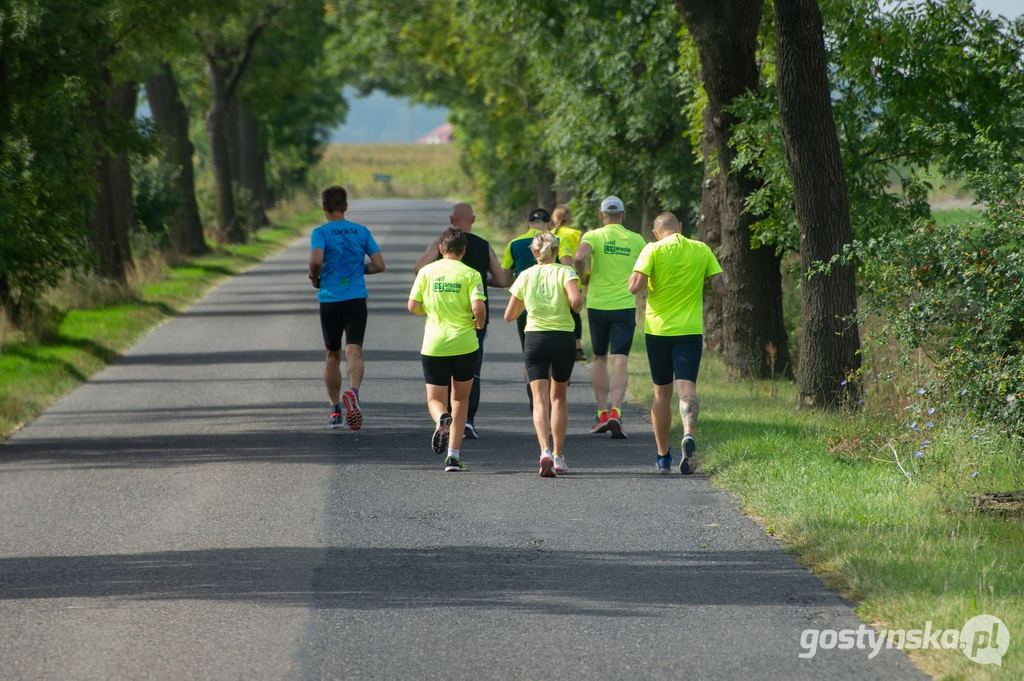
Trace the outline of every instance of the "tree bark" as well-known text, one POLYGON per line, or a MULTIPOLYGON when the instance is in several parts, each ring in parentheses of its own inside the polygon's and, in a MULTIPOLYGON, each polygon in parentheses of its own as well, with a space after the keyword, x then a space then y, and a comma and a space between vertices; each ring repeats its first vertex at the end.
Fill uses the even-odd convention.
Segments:
MULTIPOLYGON (((714 127, 709 107, 705 107, 703 114, 703 133, 701 143, 704 166, 700 210, 696 233, 697 239, 708 245, 716 254, 721 252, 721 182, 715 157, 714 127)), ((723 344, 722 296, 713 291, 705 291, 703 311, 704 337, 704 350, 721 356, 723 344)))
POLYGON ((205 118, 215 185, 215 193, 218 230, 224 240, 233 243, 246 243, 246 234, 238 220, 233 193, 233 174, 230 161, 229 132, 228 124, 229 120, 230 94, 225 71, 214 54, 207 54, 207 74, 211 92, 211 104, 205 118))
POLYGON ((163 63, 159 71, 146 81, 147 97, 164 145, 164 161, 177 170, 175 186, 179 201, 170 220, 169 235, 172 248, 180 254, 198 255, 209 251, 204 236, 195 196, 193 159, 194 149, 189 137, 189 113, 182 101, 172 68, 168 63, 163 63))
POLYGON ((115 82, 109 68, 104 65, 102 73, 103 88, 91 97, 92 112, 100 138, 95 176, 97 191, 92 211, 90 235, 96 258, 96 272, 99 276, 124 284, 133 265, 129 235, 136 226, 130 167, 126 154, 113 141, 118 135, 118 127, 132 124, 136 108, 138 87, 135 82, 115 82))
POLYGON ((265 161, 266 156, 261 136, 259 122, 253 113, 239 101, 237 112, 238 136, 238 184, 247 192, 247 219, 249 226, 254 229, 271 224, 264 209, 269 208, 265 161))
MULTIPOLYGON (((806 274, 815 263, 828 261, 852 241, 848 198, 838 138, 833 116, 820 8, 815 0, 774 0, 778 93, 781 127, 794 190, 795 209, 800 233, 801 273, 806 274)), ((834 265, 829 273, 801 278, 802 324, 798 386, 801 405, 814 408, 833 408, 856 403, 860 395, 859 382, 849 378, 860 368, 860 345, 856 314, 855 270, 852 264, 834 265)))
POLYGON ((540 174, 540 177, 537 182, 537 207, 541 207, 550 211, 555 207, 556 195, 554 186, 555 180, 555 176, 553 172, 545 168, 540 174))
POLYGON ((730 171, 735 152, 732 146, 732 128, 739 120, 727 109, 735 98, 758 88, 759 80, 756 58, 757 35, 762 11, 762 0, 676 0, 675 4, 698 48, 702 67, 702 78, 708 97, 705 134, 709 135, 707 151, 713 151, 718 170, 717 201, 721 223, 721 240, 717 256, 731 284, 722 301, 722 337, 723 359, 731 377, 774 377, 792 375, 783 316, 780 258, 773 247, 751 247, 750 226, 755 217, 745 213, 744 202, 758 187, 757 180, 743 173, 730 171))

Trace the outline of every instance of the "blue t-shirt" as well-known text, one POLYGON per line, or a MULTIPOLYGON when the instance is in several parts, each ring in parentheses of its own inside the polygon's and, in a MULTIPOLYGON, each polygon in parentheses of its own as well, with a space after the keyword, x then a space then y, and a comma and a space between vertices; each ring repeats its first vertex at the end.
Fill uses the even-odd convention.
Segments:
POLYGON ((339 302, 347 300, 366 298, 368 294, 365 282, 365 256, 370 256, 381 251, 371 233, 365 226, 345 220, 328 222, 313 230, 311 237, 311 249, 322 249, 324 253, 318 296, 319 302, 339 302))

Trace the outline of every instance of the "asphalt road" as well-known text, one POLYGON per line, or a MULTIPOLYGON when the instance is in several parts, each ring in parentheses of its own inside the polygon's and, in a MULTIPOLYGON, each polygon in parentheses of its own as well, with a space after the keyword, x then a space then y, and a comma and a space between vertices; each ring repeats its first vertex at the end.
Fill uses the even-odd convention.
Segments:
POLYGON ((322 354, 315 299, 305 276, 306 240, 216 289, 186 313, 154 330, 124 357, 61 401, 0 447, 0 679, 682 679, 888 679, 921 677, 903 655, 889 650, 869 661, 866 650, 823 651, 811 660, 799 659, 801 630, 855 628, 860 624, 846 604, 794 561, 702 476, 656 475, 651 431, 639 407, 626 413, 627 442, 587 435, 592 413, 588 370, 579 364, 570 391, 569 475, 540 480, 524 393, 516 329, 500 320, 505 298, 496 294, 486 357, 478 439, 463 446, 469 472, 448 475, 432 451, 418 355, 422 321, 404 311, 413 260, 446 222, 447 204, 439 201, 355 202, 349 216, 372 227, 385 253, 389 271, 371 278, 363 431, 329 431, 321 378, 322 354))

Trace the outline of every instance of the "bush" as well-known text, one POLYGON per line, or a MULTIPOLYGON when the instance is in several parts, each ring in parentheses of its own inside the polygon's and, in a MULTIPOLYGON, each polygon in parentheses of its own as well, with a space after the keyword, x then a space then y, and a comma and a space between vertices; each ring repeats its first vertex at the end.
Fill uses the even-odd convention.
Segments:
POLYGON ((932 368, 931 385, 920 387, 964 408, 979 419, 996 423, 1017 437, 1024 437, 1024 255, 1024 222, 998 219, 991 213, 984 220, 959 220, 945 225, 930 221, 920 223, 908 234, 885 237, 870 241, 858 250, 862 260, 861 282, 868 311, 879 311, 886 317, 889 328, 907 352, 919 348, 929 357, 932 368))

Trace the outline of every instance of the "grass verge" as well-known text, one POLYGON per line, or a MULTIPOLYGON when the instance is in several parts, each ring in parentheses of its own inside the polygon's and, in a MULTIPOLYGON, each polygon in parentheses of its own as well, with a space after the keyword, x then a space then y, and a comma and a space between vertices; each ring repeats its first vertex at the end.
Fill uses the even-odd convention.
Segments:
MULTIPOLYGON (((900 458, 909 478, 898 470, 889 443, 897 452, 920 446, 922 435, 894 419, 884 423, 869 415, 832 415, 796 410, 795 385, 787 382, 752 381, 726 382, 723 364, 716 358, 705 358, 700 375, 701 416, 698 433, 700 466, 715 485, 735 494, 749 513, 831 587, 855 602, 857 615, 877 628, 922 629, 929 620, 936 629, 960 629, 968 619, 980 614, 996 615, 1004 621, 1012 638, 1001 667, 977 665, 957 650, 909 651, 918 667, 941 679, 1024 679, 1024 524, 1023 520, 980 515, 970 510, 971 492, 1009 488, 1020 483, 1020 457, 1002 435, 963 424, 954 414, 944 421, 937 412, 926 435, 929 440, 918 459, 913 452, 900 458), (883 441, 882 433, 895 427, 911 434, 883 441)), ((631 396, 637 404, 649 405, 652 391, 642 342, 637 342, 630 360, 631 396)), ((672 438, 677 443, 680 436, 677 413, 672 438)))
POLYGON ((215 253, 195 258, 167 268, 158 276, 141 285, 136 293, 119 301, 85 309, 70 309, 61 311, 41 341, 17 340, 0 346, 0 440, 7 437, 57 399, 101 369, 136 342, 155 325, 194 302, 215 284, 252 266, 293 240, 320 217, 319 211, 306 211, 256 233, 248 244, 219 246, 215 253))
POLYGON ((326 186, 339 183, 348 190, 350 198, 430 198, 467 195, 470 183, 459 162, 459 151, 454 145, 396 144, 332 144, 327 149, 322 159, 311 172, 312 186, 326 186))

